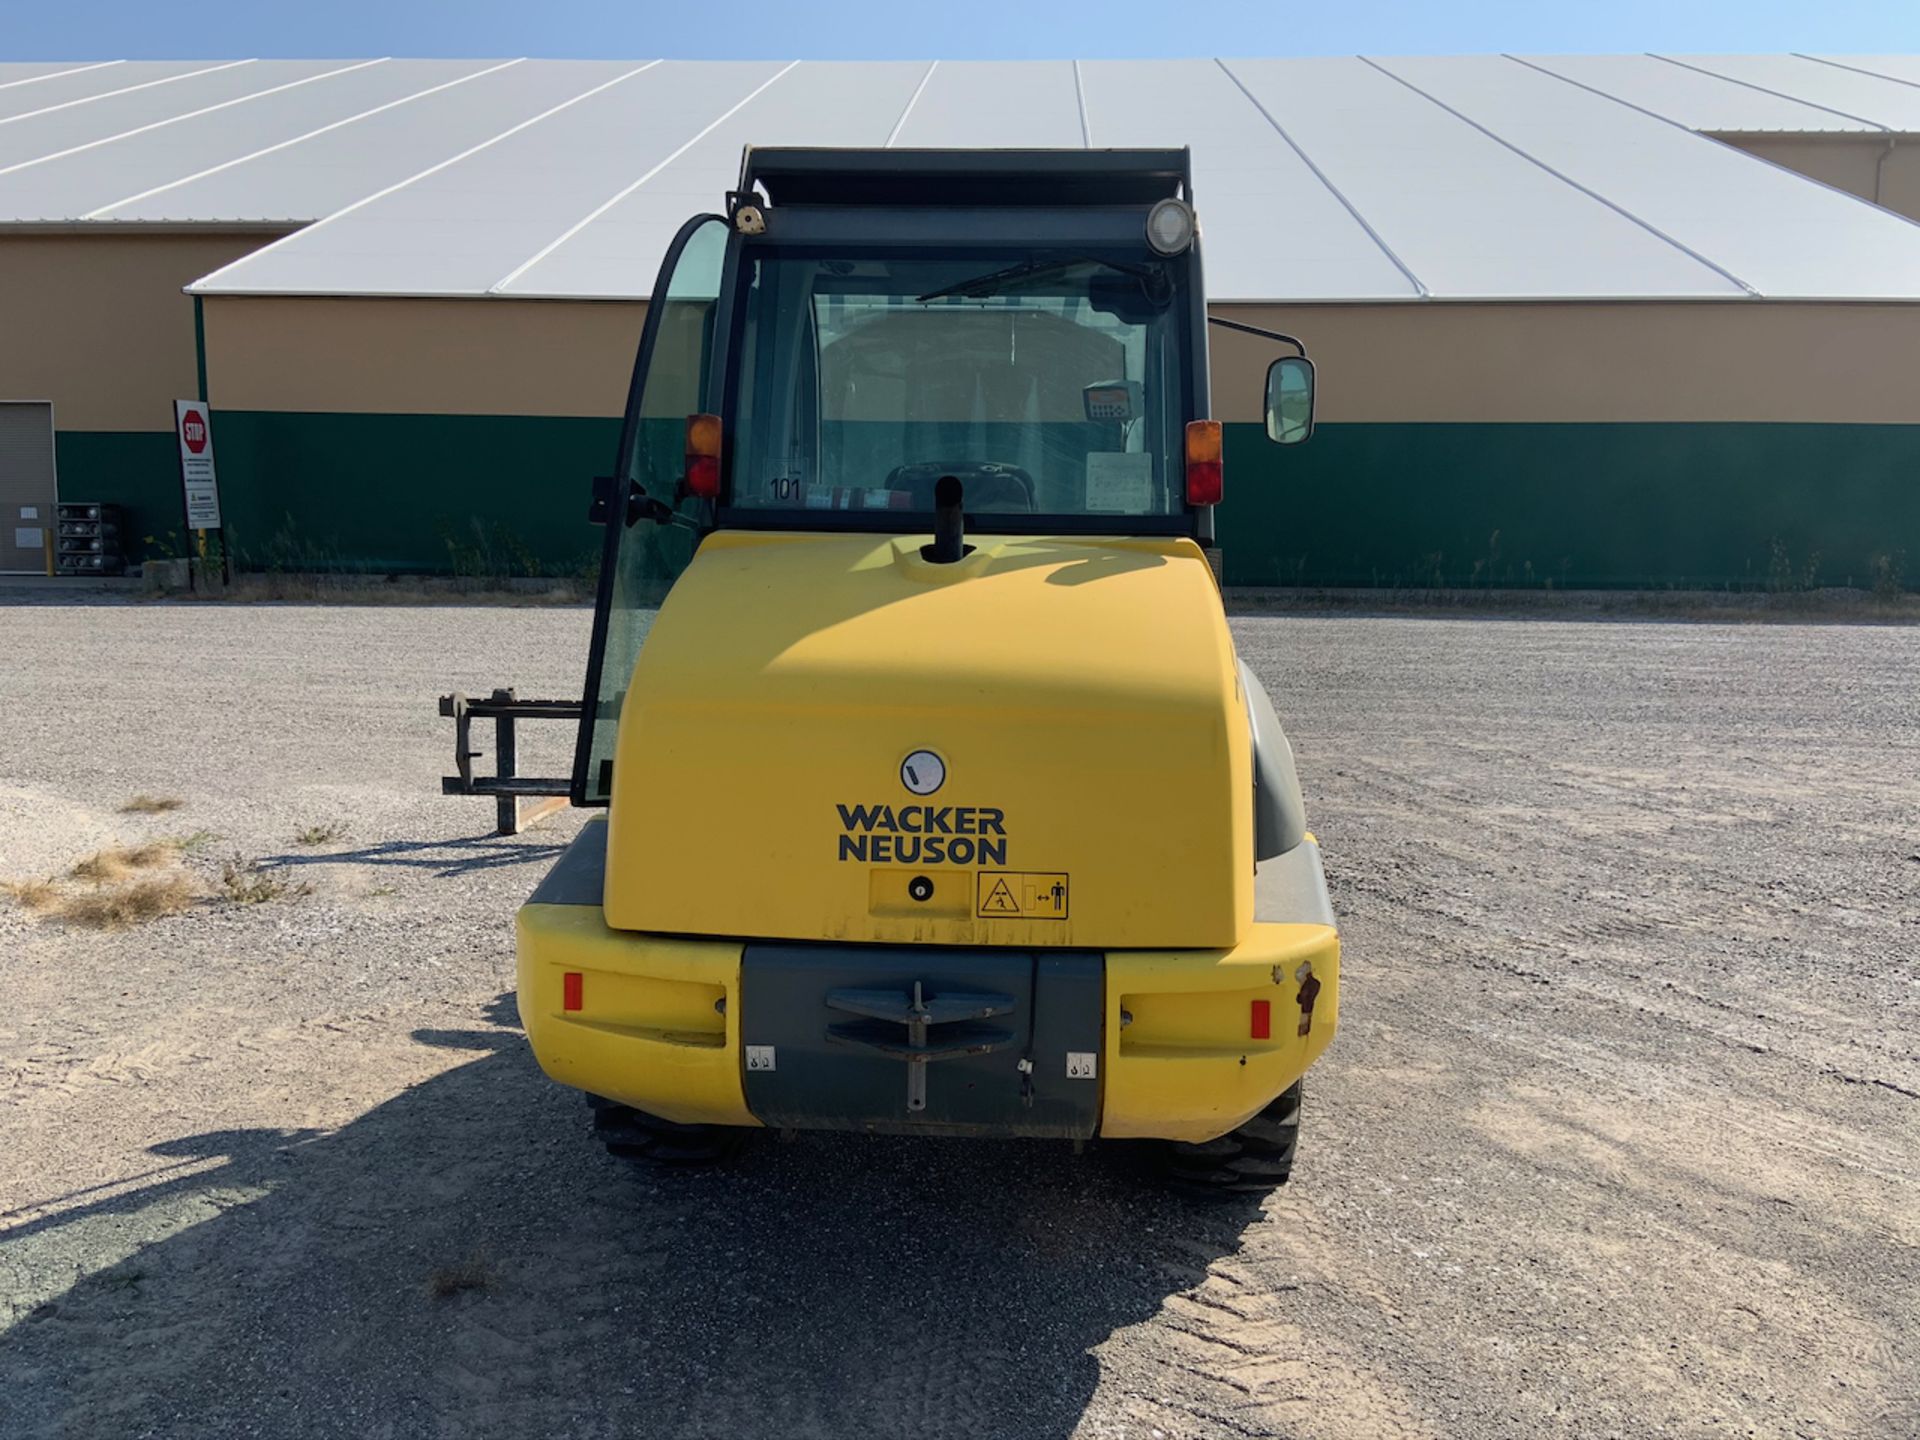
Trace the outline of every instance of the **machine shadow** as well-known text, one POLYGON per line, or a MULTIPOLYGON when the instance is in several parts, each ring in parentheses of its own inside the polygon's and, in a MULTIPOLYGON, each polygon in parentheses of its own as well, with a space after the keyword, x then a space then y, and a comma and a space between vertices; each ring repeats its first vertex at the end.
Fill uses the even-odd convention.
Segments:
POLYGON ((530 842, 514 837, 502 837, 490 831, 473 836, 429 841, 391 841, 348 849, 289 852, 264 856, 260 862, 263 866, 296 868, 343 865, 404 868, 428 872, 435 878, 443 879, 554 860, 567 847, 561 842, 530 842))
MULTIPOLYGON (((1066 1145, 759 1134, 730 1171, 684 1174, 634 1170, 597 1150, 578 1097, 541 1077, 516 1029, 417 1032, 420 1043, 480 1053, 330 1133, 226 1132, 157 1145, 156 1156, 226 1155, 223 1166, 159 1186, 256 1195, 84 1279, 0 1336, 0 1369, 15 1375, 8 1435, 625 1434, 744 1436, 1069 1435, 1092 1398, 1100 1371, 1091 1349, 1204 1279, 1210 1261, 1237 1250, 1258 1202, 1200 1200, 1161 1188, 1120 1146, 1073 1155, 1066 1145)), ((125 1225, 161 1196, 145 1190, 93 1205, 83 1197, 42 1226, 71 1227, 109 1209, 125 1225)), ((502 996, 488 1018, 510 1025, 512 997, 502 996)))

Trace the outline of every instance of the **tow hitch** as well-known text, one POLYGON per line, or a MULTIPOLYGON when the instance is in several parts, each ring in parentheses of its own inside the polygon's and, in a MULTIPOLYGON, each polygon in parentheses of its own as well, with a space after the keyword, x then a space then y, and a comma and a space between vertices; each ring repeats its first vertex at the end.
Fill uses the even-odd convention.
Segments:
POLYGON ((914 1113, 926 1110, 926 1065, 931 1062, 989 1053, 1013 1042, 1014 1032, 977 1022, 1012 1013, 1017 1003, 1013 996, 995 993, 945 993, 926 998, 922 981, 914 980, 911 996, 899 991, 871 989, 836 989, 826 995, 827 1008, 863 1018, 828 1026, 827 1039, 837 1044, 864 1048, 907 1063, 907 1110, 914 1113), (931 1026, 945 1027, 937 1043, 930 1044, 928 1032, 931 1026), (904 1026, 904 1036, 895 1033, 894 1026, 904 1026))

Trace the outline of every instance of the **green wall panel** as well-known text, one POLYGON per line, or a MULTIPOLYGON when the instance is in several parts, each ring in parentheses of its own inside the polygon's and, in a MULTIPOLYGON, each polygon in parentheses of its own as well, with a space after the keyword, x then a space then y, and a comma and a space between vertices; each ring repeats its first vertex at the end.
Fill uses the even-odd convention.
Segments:
POLYGON ((1459 424, 1327 424, 1303 447, 1273 447, 1255 424, 1227 426, 1226 498, 1218 517, 1227 581, 1232 584, 1345 586, 1768 587, 1874 583, 1891 568, 1920 584, 1920 425, 1463 423, 1459 424))
POLYGON ((125 511, 125 551, 130 562, 154 555, 182 554, 183 504, 173 432, 113 432, 56 430, 55 451, 59 498, 65 502, 100 502, 121 505, 125 511))
POLYGON ((237 559, 244 568, 507 575, 587 573, 597 561, 601 532, 585 521, 592 477, 610 472, 621 422, 597 418, 279 413, 215 409, 214 424, 224 509, 237 559))
MULTIPOLYGON (((1218 517, 1228 582, 1243 585, 1661 587, 1871 585, 1887 565, 1920 583, 1920 426, 1701 424, 1324 424, 1305 447, 1272 447, 1255 424, 1227 426, 1227 498, 1218 517)), ((597 553, 598 531, 584 521, 590 477, 610 469, 620 427, 615 419, 219 412, 214 416, 223 495, 239 560, 251 568, 561 574, 587 570, 597 553)), ((87 471, 114 474, 172 529, 179 515, 169 435, 61 437, 62 493, 79 496, 68 470, 69 448, 83 441, 138 441, 122 455, 88 454, 87 471)), ((91 488, 112 499, 105 478, 91 488)))

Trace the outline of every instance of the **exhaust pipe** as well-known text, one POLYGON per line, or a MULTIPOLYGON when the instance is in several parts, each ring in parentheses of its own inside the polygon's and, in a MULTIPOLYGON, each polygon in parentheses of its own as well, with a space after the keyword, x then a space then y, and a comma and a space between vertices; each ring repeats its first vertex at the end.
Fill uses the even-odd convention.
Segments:
POLYGON ((963 484, 956 476, 946 475, 937 480, 934 490, 935 514, 934 538, 932 544, 922 548, 923 557, 933 564, 957 563, 971 548, 964 543, 963 484))

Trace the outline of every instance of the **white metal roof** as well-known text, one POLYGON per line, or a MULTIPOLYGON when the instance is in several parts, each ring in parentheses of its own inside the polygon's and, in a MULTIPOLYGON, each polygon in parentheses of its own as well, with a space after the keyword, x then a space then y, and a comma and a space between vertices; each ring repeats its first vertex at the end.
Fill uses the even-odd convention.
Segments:
POLYGON ((1515 57, 1563 78, 1660 115, 1696 131, 1719 133, 1855 133, 1879 127, 1813 101, 1810 97, 1773 93, 1697 68, 1701 61, 1643 54, 1629 55, 1530 55, 1515 57))
POLYGON ((8 121, 31 112, 49 112, 55 108, 86 103, 147 88, 155 88, 235 62, 205 62, 113 61, 79 65, 56 65, 12 64, 0 76, 0 120, 8 121))
MULTIPOLYGON (((1229 67, 1368 221, 1430 294, 1461 297, 1574 298, 1617 295, 1628 286, 1638 297, 1738 296, 1739 286, 1608 202, 1557 175, 1465 115, 1450 112, 1399 77, 1400 63, 1352 59, 1333 62, 1298 60, 1231 62, 1229 67)), ((1529 76, 1524 68, 1493 59, 1494 75, 1529 76)), ((1675 136, 1686 151, 1699 143, 1689 136, 1675 136)))
POLYGON ((170 131, 207 117, 226 115, 214 128, 230 146, 234 136, 287 103, 284 97, 294 90, 336 82, 341 75, 379 63, 371 61, 257 61, 226 64, 114 89, 98 95, 36 106, 10 116, 0 127, 0 177, 27 168, 51 168, 85 151, 128 142, 163 130, 170 131), (246 115, 238 107, 250 107, 255 113, 246 115))
POLYGON ((717 206, 747 143, 881 146, 1192 146, 1212 297, 1222 300, 1329 301, 1728 298, 1920 299, 1920 226, 1718 144, 1696 132, 1920 133, 1920 56, 1486 56, 1233 61, 809 62, 370 60, 0 64, 0 226, 303 226, 199 283, 199 293, 332 294, 636 298, 648 292, 666 239, 687 215, 717 206))
POLYGON ((908 148, 973 147, 1075 147, 1086 144, 1073 61, 983 62, 944 62, 937 64, 891 143, 908 148))
POLYGON ((1920 224, 1700 137, 1673 123, 1497 56, 1451 61, 1411 58, 1381 62, 1385 68, 1539 165, 1580 188, 1756 296, 1824 299, 1880 294, 1920 299, 1920 224))
POLYGON ((1217 296, 1258 284, 1264 271, 1269 292, 1277 286, 1272 271, 1284 269, 1286 293, 1305 300, 1387 295, 1401 299, 1419 298, 1421 285, 1383 245, 1344 194, 1330 187, 1306 157, 1313 152, 1286 128, 1291 120, 1264 109, 1248 92, 1249 62, 1178 61, 1174 62, 1088 62, 1082 68, 1090 132, 1096 146, 1152 146, 1180 136, 1193 146, 1195 191, 1204 227, 1208 289, 1217 296))
MULTIPOLYGON (((343 116, 371 116, 380 109, 478 73, 483 62, 431 61, 403 71, 376 62, 343 63, 288 83, 283 79, 245 91, 223 105, 214 103, 104 140, 95 135, 46 160, 30 161, 16 175, 45 165, 47 173, 36 182, 43 206, 95 219, 127 218, 128 198, 142 192, 153 203, 144 214, 151 219, 186 218, 222 208, 262 221, 309 220, 316 196, 294 193, 272 206, 274 166, 265 162, 248 175, 246 192, 228 199, 176 205, 180 177, 231 164, 236 158, 231 128, 244 117, 251 154, 288 152, 326 126, 342 125, 343 116), (246 114, 240 107, 258 107, 258 114, 246 114)), ((358 198, 370 166, 364 162, 354 167, 352 188, 338 203, 358 198)), ((6 155, 7 131, 0 128, 0 156, 6 155)), ((0 158, 0 174, 15 160, 0 158)), ((364 145, 368 133, 360 132, 354 141, 364 145)))
POLYGON ((1867 124, 1895 132, 1920 132, 1920 86, 1840 67, 1817 58, 1800 55, 1697 55, 1672 57, 1676 64, 1695 68, 1703 74, 1724 78, 1759 93, 1787 96, 1831 109, 1835 114, 1851 116, 1867 124))
POLYGON ((676 230, 691 215, 716 208, 717 198, 737 181, 742 147, 770 134, 797 145, 880 145, 912 98, 927 68, 925 64, 832 62, 743 66, 726 85, 710 85, 711 65, 670 62, 646 77, 650 106, 670 110, 673 122, 648 127, 660 137, 640 167, 617 137, 604 156, 608 170, 576 204, 557 214, 547 242, 504 273, 496 271, 495 292, 510 295, 621 298, 634 292, 624 277, 629 255, 661 255, 676 230))
MULTIPOLYGON (((84 67, 53 62, 9 62, 0 62, 0 88, 42 79, 61 73, 84 67)), ((121 62, 93 62, 102 67, 121 62)))
POLYGON ((250 221, 310 221, 332 216, 536 120, 645 62, 550 62, 537 65, 515 60, 469 63, 466 74, 419 87, 400 99, 369 106, 315 126, 291 141, 262 140, 239 152, 207 150, 167 170, 129 167, 83 201, 88 221, 185 222, 211 215, 250 221))
POLYGON ((1862 55, 1825 55, 1817 58, 1831 66, 1853 70, 1865 75, 1902 81, 1908 84, 1920 86, 1920 56, 1862 55))

